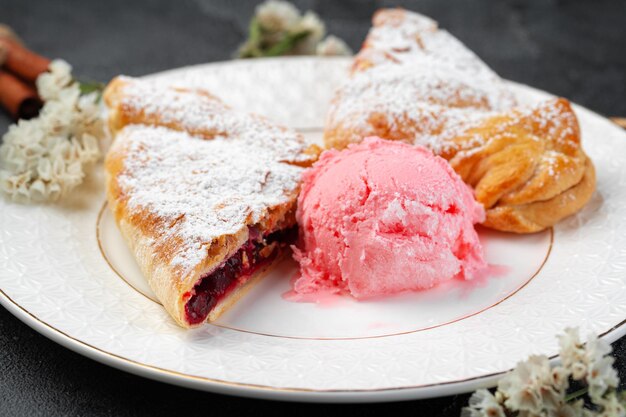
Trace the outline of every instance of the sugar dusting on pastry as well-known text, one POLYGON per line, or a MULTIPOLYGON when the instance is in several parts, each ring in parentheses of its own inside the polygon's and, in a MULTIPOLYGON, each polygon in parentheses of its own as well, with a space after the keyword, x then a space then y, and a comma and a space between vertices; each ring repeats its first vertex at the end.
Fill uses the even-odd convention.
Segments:
POLYGON ((125 170, 118 178, 118 182, 129 196, 128 206, 145 208, 161 218, 175 220, 180 219, 159 238, 168 239, 168 235, 184 239, 187 243, 182 251, 173 258, 172 264, 179 265, 185 270, 189 270, 206 257, 208 247, 217 237, 236 233, 247 225, 259 222, 266 216, 269 207, 287 203, 298 188, 300 174, 304 168, 280 162, 272 151, 244 140, 218 138, 206 140, 160 127, 130 125, 120 132, 117 140, 127 142, 128 152, 124 164, 125 170))
POLYGON ((405 291, 429 288, 457 276, 470 280, 486 268, 482 248, 473 225, 484 220, 484 209, 474 199, 471 191, 445 161, 424 148, 375 138, 369 138, 357 145, 352 145, 344 151, 326 151, 317 163, 304 174, 302 191, 299 197, 297 216, 302 236, 294 257, 300 263, 301 275, 293 284, 294 292, 304 296, 308 294, 348 293, 357 298, 366 298, 405 291))
POLYGON ((581 209, 591 196, 595 187, 595 176, 592 162, 586 156, 580 144, 580 131, 572 106, 564 99, 550 99, 533 106, 518 108, 512 93, 498 76, 473 53, 429 18, 400 9, 383 9, 374 14, 374 23, 361 50, 355 58, 349 79, 337 92, 330 109, 324 134, 325 147, 341 149, 368 136, 379 136, 386 139, 424 146, 450 162, 455 171, 474 189, 476 198, 487 209, 485 225, 498 230, 520 233, 530 233, 542 230, 581 209))
POLYGON ((262 117, 234 111, 218 100, 204 93, 174 89, 157 83, 119 78, 123 90, 113 108, 124 108, 125 116, 142 120, 145 124, 127 125, 118 132, 114 150, 124 148, 124 168, 116 180, 127 197, 130 210, 143 209, 172 225, 155 239, 163 241, 174 238, 185 242, 177 253, 173 254, 171 264, 181 268, 181 278, 206 258, 208 249, 215 239, 225 235, 231 235, 266 218, 271 208, 291 202, 298 191, 303 168, 295 164, 311 160, 312 156, 306 153, 307 145, 297 132, 272 124, 262 117), (152 119, 167 127, 149 126, 152 119))
MULTIPOLYGON (((387 126, 392 130, 399 124, 412 127, 411 137, 398 138, 429 147, 436 152, 447 145, 447 141, 471 122, 488 116, 491 112, 509 109, 515 105, 515 99, 499 77, 472 52, 447 32, 438 28, 436 22, 424 16, 402 10, 384 10, 377 13, 363 49, 357 55, 351 77, 337 93, 329 112, 328 129, 339 127, 344 131, 362 132, 387 126)), ((358 141, 362 137, 354 137, 351 141, 358 141)))
POLYGON ((160 125, 171 125, 195 135, 210 139, 214 137, 229 137, 241 142, 247 142, 250 146, 271 150, 274 157, 287 162, 302 162, 310 160, 311 156, 304 152, 307 146, 302 136, 294 131, 272 123, 263 117, 233 110, 221 101, 203 91, 173 88, 161 81, 140 81, 123 76, 117 78, 123 83, 123 93, 118 104, 131 114, 140 112, 144 120, 157 119, 160 125))

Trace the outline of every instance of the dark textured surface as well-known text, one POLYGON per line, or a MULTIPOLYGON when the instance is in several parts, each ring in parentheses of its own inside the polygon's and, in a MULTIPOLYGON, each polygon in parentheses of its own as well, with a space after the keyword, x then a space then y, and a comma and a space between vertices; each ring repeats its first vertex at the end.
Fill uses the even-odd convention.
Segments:
MULTIPOLYGON (((430 15, 463 41, 504 77, 562 95, 605 115, 626 115, 626 1, 557 1, 551 0, 519 1, 367 1, 307 0, 296 2, 302 9, 314 9, 323 17, 330 32, 342 37, 356 50, 368 29, 370 15, 377 7, 399 5, 430 15)), ((76 74, 80 77, 105 81, 119 73, 139 75, 180 66, 228 59, 244 37, 247 21, 254 9, 255 1, 132 1, 124 0, 90 1, 46 1, 0 0, 0 20, 14 27, 32 48, 50 57, 62 57, 74 65, 76 74)), ((241 399, 188 390, 136 377, 99 364, 67 350, 31 330, 0 307, 0 416, 83 416, 186 415, 297 414, 305 407, 315 412, 377 416, 395 413, 419 416, 456 416, 467 401, 466 395, 403 403, 370 405, 306 405, 241 399)), ((621 376, 626 380, 626 338, 614 344, 621 376)), ((0 115, 0 133, 5 131, 9 123, 5 115, 0 115)))

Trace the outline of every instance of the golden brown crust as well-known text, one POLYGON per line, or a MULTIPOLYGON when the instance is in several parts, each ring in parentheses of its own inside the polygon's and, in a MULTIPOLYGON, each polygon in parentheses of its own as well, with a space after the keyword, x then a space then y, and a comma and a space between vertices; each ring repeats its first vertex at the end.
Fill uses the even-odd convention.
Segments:
MULTIPOLYGON (((210 129, 191 129, 175 117, 164 117, 157 113, 147 112, 145 108, 130 104, 123 99, 128 97, 128 88, 134 81, 127 77, 116 77, 109 84, 105 90, 103 96, 105 103, 109 110, 109 127, 112 133, 116 133, 125 126, 132 124, 140 124, 165 127, 179 131, 187 131, 188 133, 210 139, 216 136, 228 136, 230 132, 210 129)), ((198 100, 204 100, 216 103, 215 104, 213 116, 221 116, 231 111, 230 107, 226 106, 218 98, 203 90, 193 90, 181 88, 171 88, 183 94, 196 95, 198 100)))
MULTIPOLYGON (((193 294, 194 287, 202 277, 208 274, 236 252, 249 238, 249 227, 254 227, 261 232, 276 230, 295 225, 295 205, 299 187, 283 189, 282 203, 270 204, 259 219, 252 219, 252 213, 238 225, 236 231, 217 236, 209 241, 191 242, 178 232, 179 223, 185 221, 185 213, 172 217, 163 215, 149 208, 129 202, 133 192, 122 179, 136 175, 127 164, 137 164, 137 148, 132 152, 132 146, 148 146, 137 141, 134 136, 138 129, 154 129, 146 126, 160 126, 168 129, 187 132, 190 122, 165 114, 159 116, 157 112, 149 111, 125 99, 125 89, 130 83, 139 82, 126 78, 118 78, 111 83, 105 93, 105 100, 109 108, 109 120, 116 138, 105 159, 107 200, 122 234, 132 251, 144 275, 157 296, 171 316, 183 327, 194 327, 186 320, 185 305, 193 294), (202 259, 186 268, 174 261, 190 246, 200 245, 204 254, 202 259)), ((206 107, 206 99, 212 101, 211 108, 216 111, 205 116, 214 118, 233 111, 208 93, 197 93, 186 90, 184 100, 201 100, 206 107)), ((299 154, 287 154, 287 163, 298 165, 309 165, 318 154, 301 145, 299 154)), ((227 297, 219 303, 219 309, 211 313, 210 319, 214 319, 244 291, 237 289, 234 294, 227 297)), ((188 132, 208 140, 216 135, 214 130, 202 130, 202 125, 188 132)), ((264 118, 259 126, 271 125, 264 118)), ((181 193, 193 193, 193 190, 181 190, 181 193)), ((150 130, 150 134, 159 133, 159 130, 150 130)), ((211 169, 205 174, 201 173, 197 175, 211 175, 211 169)), ((229 208, 215 206, 216 210, 229 208)), ((217 132, 227 135, 233 132, 217 132)))
MULTIPOLYGON (((132 87, 136 85, 136 80, 128 77, 120 76, 113 79, 105 89, 103 98, 108 109, 109 127, 111 132, 115 134, 125 126, 136 124, 165 127, 177 131, 186 132, 192 135, 206 139, 212 139, 218 136, 227 138, 235 133, 228 129, 219 128, 220 124, 216 123, 214 127, 207 127, 207 124, 198 124, 196 120, 188 121, 174 103, 165 103, 159 111, 148 111, 149 102, 142 102, 140 97, 136 97, 136 101, 132 100, 132 87), (165 118, 163 111, 168 113, 165 118)), ((208 119, 220 119, 233 114, 233 109, 225 104, 221 100, 205 90, 170 87, 169 92, 175 92, 177 97, 191 105, 195 103, 207 110, 204 116, 208 119)), ((321 150, 316 144, 306 146, 301 152, 289 155, 293 159, 285 159, 284 162, 305 167, 312 165, 317 159, 321 150)), ((255 127, 260 129, 267 128, 277 129, 283 132, 288 132, 287 128, 273 123, 262 116, 254 114, 246 115, 255 122, 255 127)))
MULTIPOLYGON (((125 141, 121 138, 114 143, 105 160, 107 201, 122 235, 130 248, 144 276, 160 301, 168 312, 181 327, 191 327, 185 318, 185 305, 191 296, 193 288, 200 278, 211 271, 238 250, 241 245, 248 239, 248 231, 245 226, 235 234, 221 237, 212 242, 207 242, 206 246, 207 254, 203 262, 198 264, 190 271, 184 271, 172 265, 172 260, 186 243, 181 239, 174 236, 168 239, 158 239, 173 226, 168 220, 160 217, 145 209, 129 208, 128 197, 122 190, 118 183, 119 174, 123 172, 124 150, 125 141)), ((276 217, 286 210, 276 207, 276 217)), ((292 205, 296 203, 294 196, 292 205)))
POLYGON ((486 226, 500 230, 521 233, 529 233, 542 230, 553 225, 563 218, 578 211, 589 199, 595 187, 595 178, 592 165, 580 146, 580 132, 577 120, 569 102, 564 99, 555 99, 544 102, 528 111, 514 110, 485 120, 454 139, 455 145, 442 154, 464 181, 474 188, 476 199, 483 204, 487 212, 486 226))
POLYGON ((585 170, 582 180, 574 186, 550 199, 516 206, 508 205, 497 206, 486 211, 486 217, 485 226, 499 230, 520 233, 529 233, 541 231, 570 215, 574 214, 583 208, 591 198, 595 189, 595 171, 592 161, 587 158, 585 164, 585 170))
MULTIPOLYGON (((476 198, 487 210, 486 226, 499 230, 521 233, 531 233, 550 227, 563 218, 581 209, 591 196, 595 187, 594 167, 582 149, 578 122, 570 103, 564 99, 551 99, 529 108, 506 107, 497 111, 489 103, 497 103, 502 91, 483 90, 485 84, 466 82, 473 74, 458 74, 457 67, 449 71, 449 61, 432 45, 449 48, 462 59, 471 61, 472 57, 458 50, 459 45, 441 33, 433 21, 401 9, 378 10, 373 19, 373 28, 354 61, 349 82, 338 90, 333 102, 324 134, 325 147, 341 149, 368 136, 373 136, 427 146, 436 154, 446 159, 467 184, 474 188, 476 198), (404 89, 410 89, 416 102, 401 101, 398 105, 391 100, 382 101, 377 97, 380 90, 401 96, 404 89), (408 82, 412 70, 418 71, 421 65, 432 65, 434 69, 426 75, 422 85, 408 82), (384 90, 389 82, 402 83, 396 89, 384 90), (367 98, 369 103, 353 102, 367 98), (400 72, 404 77, 390 77, 400 72)), ((478 59, 473 67, 478 77, 489 78, 489 73, 481 69, 482 64, 478 59)), ((495 77, 494 85, 501 81, 495 77)))

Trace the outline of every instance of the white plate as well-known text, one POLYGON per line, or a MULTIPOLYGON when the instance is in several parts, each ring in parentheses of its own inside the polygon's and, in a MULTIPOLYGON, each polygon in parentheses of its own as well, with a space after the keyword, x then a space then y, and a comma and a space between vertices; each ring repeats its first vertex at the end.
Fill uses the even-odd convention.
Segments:
MULTIPOLYGON (((381 401, 424 398, 462 392, 489 385, 527 355, 537 353, 553 356, 558 350, 555 335, 568 326, 580 326, 584 332, 595 331, 611 342, 625 334, 626 298, 626 134, 605 119, 577 105, 585 148, 597 166, 598 190, 586 209, 547 232, 525 237, 480 230, 488 261, 506 267, 504 274, 474 283, 455 282, 429 291, 363 303, 343 298, 325 305, 293 303, 281 298, 296 270, 292 262, 286 261, 215 324, 189 331, 178 328, 156 301, 120 236, 104 203, 101 170, 69 201, 57 206, 23 206, 0 201, 0 301, 7 309, 36 330, 67 347, 96 360, 139 375, 189 387, 223 393, 275 399, 318 401, 381 401)), ((319 138, 328 102, 336 86, 344 78, 349 59, 291 58, 220 63, 180 69, 156 75, 174 84, 206 87, 235 107, 267 115, 277 121, 303 130, 312 141, 319 138)), ((550 95, 527 87, 510 84, 522 102, 534 102, 550 95)))

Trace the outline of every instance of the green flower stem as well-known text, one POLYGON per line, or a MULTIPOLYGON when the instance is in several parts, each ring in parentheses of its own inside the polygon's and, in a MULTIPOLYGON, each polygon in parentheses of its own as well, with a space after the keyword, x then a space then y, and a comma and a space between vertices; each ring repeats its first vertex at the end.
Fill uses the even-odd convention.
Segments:
POLYGON ((282 39, 277 43, 264 52, 263 56, 272 57, 279 56, 284 54, 288 52, 295 47, 298 42, 310 35, 310 31, 303 31, 296 33, 292 34, 288 34, 282 39))
POLYGON ((79 87, 81 95, 91 94, 89 93, 97 92, 98 96, 97 100, 100 100, 105 87, 105 83, 94 81, 85 81, 75 80, 79 83, 79 87))
POLYGON ((568 394, 565 397, 565 401, 568 402, 579 398, 586 394, 588 391, 588 387, 583 387, 583 388, 568 394))
POLYGON ((256 17, 253 17, 250 22, 249 29, 249 43, 256 45, 257 45, 261 42, 262 38, 262 29, 256 17))

